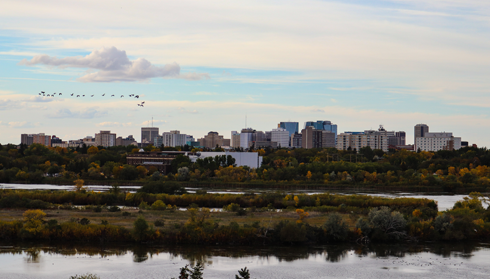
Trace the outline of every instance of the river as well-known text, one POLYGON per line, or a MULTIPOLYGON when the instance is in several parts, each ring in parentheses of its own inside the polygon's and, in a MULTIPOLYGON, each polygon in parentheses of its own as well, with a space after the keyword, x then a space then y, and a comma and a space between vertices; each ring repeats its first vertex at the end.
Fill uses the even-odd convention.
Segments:
POLYGON ((10 244, 0 243, 0 245, 10 245, 14 247, 0 246, 0 277, 7 279, 37 278, 42 279, 66 279, 75 274, 95 273, 102 279, 116 278, 120 279, 147 278, 167 278, 178 277, 180 267, 200 261, 205 264, 204 279, 233 278, 238 269, 245 267, 249 269, 253 278, 372 278, 487 278, 490 273, 490 243, 455 243, 404 245, 374 245, 366 246, 344 245, 271 247, 204 247, 200 246, 156 247, 139 246, 125 247, 120 246, 104 247, 81 245, 70 246, 64 245, 53 246, 26 244, 10 244))

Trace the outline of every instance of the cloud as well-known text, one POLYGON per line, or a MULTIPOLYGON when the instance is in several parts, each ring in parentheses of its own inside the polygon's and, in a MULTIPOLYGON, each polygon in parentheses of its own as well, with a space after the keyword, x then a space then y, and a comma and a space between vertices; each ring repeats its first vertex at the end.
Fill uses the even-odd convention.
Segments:
POLYGON ((196 114, 200 113, 196 110, 187 110, 187 109, 183 107, 179 107, 178 110, 182 113, 196 114))
POLYGON ((61 109, 55 112, 56 113, 48 114, 47 117, 50 118, 78 118, 87 119, 98 118, 107 115, 107 111, 102 111, 95 108, 91 108, 84 111, 73 112, 69 109, 61 109))
POLYGON ((154 120, 152 121, 145 121, 141 123, 142 126, 146 126, 147 127, 153 125, 151 124, 156 125, 161 124, 165 124, 168 122, 165 120, 154 120))
POLYGON ((215 95, 218 95, 218 93, 214 92, 208 92, 200 91, 202 92, 197 92, 192 95, 196 95, 209 96, 215 95))
POLYGON ((316 112, 322 113, 325 113, 325 110, 321 109, 315 109, 313 110, 310 111, 315 113, 316 112))
POLYGON ((62 68, 86 68, 96 70, 96 72, 89 72, 76 80, 83 82, 91 82, 146 81, 152 78, 177 78, 189 80, 199 80, 209 78, 208 73, 180 73, 180 67, 176 62, 162 66, 156 66, 146 59, 141 58, 131 61, 124 50, 120 50, 115 47, 98 49, 83 57, 82 56, 59 58, 50 56, 45 54, 35 56, 30 60, 24 59, 18 64, 28 66, 41 65, 52 66, 62 68))
POLYGON ((54 98, 52 97, 37 96, 33 96, 31 97, 27 100, 25 101, 32 102, 50 102, 54 101, 54 98))
POLYGON ((34 123, 25 121, 11 121, 13 122, 9 122, 5 124, 11 128, 30 128, 35 127, 40 125, 38 123, 34 123))
POLYGON ((132 126, 132 123, 130 122, 125 123, 115 122, 103 122, 96 124, 96 126, 101 127, 125 127, 132 126))

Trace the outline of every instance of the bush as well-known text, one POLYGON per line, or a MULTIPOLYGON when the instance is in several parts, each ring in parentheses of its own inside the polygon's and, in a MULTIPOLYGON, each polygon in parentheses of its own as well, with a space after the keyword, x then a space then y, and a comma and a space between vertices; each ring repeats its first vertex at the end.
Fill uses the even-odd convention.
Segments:
POLYGON ((349 230, 347 224, 343 221, 342 217, 339 213, 335 212, 329 214, 327 219, 324 225, 324 227, 327 233, 327 237, 330 239, 334 240, 338 240, 342 241, 346 239, 349 230))
POLYGON ((90 220, 86 219, 88 218, 83 218, 78 222, 82 225, 86 225, 90 224, 90 220))
POLYGON ((407 235, 404 231, 407 223, 402 214, 396 211, 391 212, 388 207, 382 207, 379 209, 373 209, 369 212, 368 217, 369 221, 371 224, 372 228, 376 230, 380 233, 380 239, 386 237, 397 240, 407 235))
POLYGON ((180 183, 170 181, 166 182, 158 181, 150 181, 138 190, 138 192, 143 193, 151 193, 155 194, 160 193, 171 194, 180 195, 188 192, 179 184, 180 183))
POLYGON ((139 205, 139 209, 141 210, 145 210, 150 208, 150 207, 147 202, 142 201, 139 205))
POLYGON ((122 211, 122 216, 129 216, 132 214, 130 212, 124 211, 123 213, 122 211))
POLYGON ((167 208, 166 204, 162 201, 160 200, 158 200, 154 202, 151 207, 152 210, 165 210, 167 208))
POLYGON ((135 240, 140 242, 146 240, 150 234, 150 227, 145 219, 141 216, 136 219, 133 225, 133 236, 135 240))
POLYGON ((106 220, 101 220, 101 224, 103 225, 107 225, 110 223, 106 220))
POLYGON ((92 210, 97 213, 103 212, 102 211, 102 207, 99 205, 98 205, 92 210))
POLYGON ((276 231, 280 232, 279 233, 279 238, 282 242, 291 243, 303 242, 306 241, 306 229, 305 225, 299 224, 294 223, 289 221, 283 222, 285 221, 281 221, 276 227, 276 231))
POLYGON ((112 206, 110 207, 109 207, 108 211, 111 212, 117 212, 121 210, 118 206, 112 206))
POLYGON ((155 226, 159 227, 163 227, 165 223, 163 220, 156 220, 154 223, 155 226))

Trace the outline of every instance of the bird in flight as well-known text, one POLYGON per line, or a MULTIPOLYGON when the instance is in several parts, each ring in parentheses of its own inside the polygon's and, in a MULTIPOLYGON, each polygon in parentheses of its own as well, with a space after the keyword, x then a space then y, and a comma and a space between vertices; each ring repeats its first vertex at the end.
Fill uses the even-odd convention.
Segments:
POLYGON ((79 95, 76 96, 77 98, 81 96, 79 95))
POLYGON ((111 97, 114 97, 116 95, 111 95, 111 97))
POLYGON ((121 98, 125 96, 123 95, 121 95, 121 98))
POLYGON ((42 91, 40 92, 43 94, 46 92, 42 91))
POLYGON ((91 97, 94 97, 94 95, 91 95, 91 97))
POLYGON ((70 95, 73 96, 75 94, 73 93, 70 95))
POLYGON ((105 96, 105 92, 104 94, 101 96, 105 96))
POLYGON ((59 95, 62 95, 62 93, 59 93, 59 95))
POLYGON ((139 95, 136 95, 135 98, 139 98, 139 95))

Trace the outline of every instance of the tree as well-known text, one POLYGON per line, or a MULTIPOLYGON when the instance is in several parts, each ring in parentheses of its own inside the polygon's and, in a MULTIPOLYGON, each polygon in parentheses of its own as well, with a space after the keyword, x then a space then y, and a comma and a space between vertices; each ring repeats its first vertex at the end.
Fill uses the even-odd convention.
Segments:
POLYGON ((140 242, 146 240, 150 234, 151 230, 151 229, 144 217, 140 216, 135 221, 133 225, 133 236, 136 241, 140 242))
POLYGON ((89 149, 88 147, 87 154, 91 154, 91 155, 93 154, 97 154, 99 151, 98 147, 94 146, 91 146, 89 149))
POLYGON ((329 214, 324 226, 325 231, 326 229, 327 237, 333 240, 345 240, 348 233, 348 228, 347 224, 343 221, 342 217, 339 213, 335 212, 333 212, 329 214))
POLYGON ((363 155, 367 160, 372 161, 375 155, 374 151, 372 150, 370 146, 365 146, 367 147, 362 147, 359 152, 359 153, 363 155))
POLYGON ((34 210, 29 210, 25 211, 23 215, 24 219, 24 224, 23 229, 34 235, 38 233, 42 230, 44 219, 45 216, 46 218, 46 213, 45 213, 41 210, 38 209, 34 210))
POLYGON ((250 273, 248 269, 246 268, 248 267, 246 267, 242 268, 242 269, 238 271, 239 275, 235 275, 235 279, 250 279, 250 273))
POLYGON ((75 183, 74 190, 77 192, 82 192, 80 191, 84 190, 84 180, 80 179, 78 179, 73 182, 75 183))

